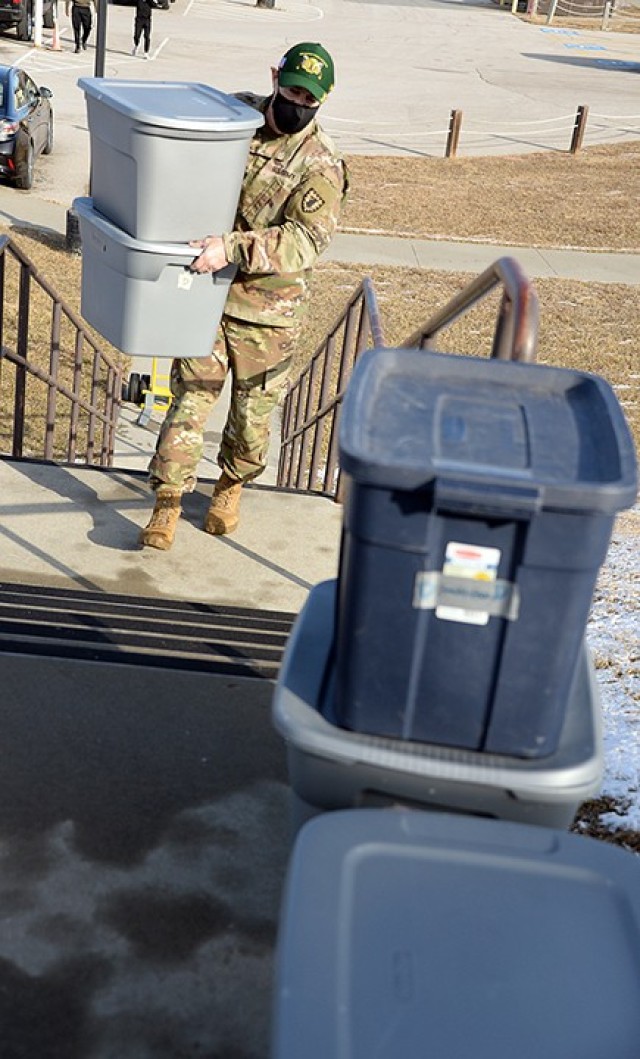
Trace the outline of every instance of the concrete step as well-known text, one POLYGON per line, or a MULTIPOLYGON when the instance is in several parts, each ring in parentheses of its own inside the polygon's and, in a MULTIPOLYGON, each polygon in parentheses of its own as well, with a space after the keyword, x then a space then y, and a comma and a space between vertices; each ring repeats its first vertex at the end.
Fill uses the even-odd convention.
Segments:
POLYGON ((62 658, 72 661, 81 659, 110 665, 119 664, 151 666, 165 670, 198 671, 220 675, 275 679, 295 615, 175 600, 159 600, 69 589, 22 586, 0 586, 0 653, 62 658))

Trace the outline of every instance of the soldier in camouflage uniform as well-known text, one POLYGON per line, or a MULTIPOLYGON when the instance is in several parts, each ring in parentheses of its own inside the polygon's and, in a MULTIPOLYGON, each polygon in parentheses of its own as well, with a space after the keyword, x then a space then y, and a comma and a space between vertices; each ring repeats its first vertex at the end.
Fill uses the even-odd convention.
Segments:
POLYGON ((180 513, 180 495, 194 489, 207 418, 221 391, 228 371, 233 371, 231 404, 218 456, 221 472, 203 528, 212 535, 232 532, 238 524, 241 486, 264 471, 268 452, 270 416, 283 391, 308 296, 311 269, 335 232, 348 181, 344 163, 316 120, 318 108, 333 87, 334 71, 332 59, 320 44, 302 43, 291 48, 272 72, 273 94, 266 98, 244 93, 237 97, 265 114, 265 123, 252 138, 233 233, 208 237, 192 243, 202 251, 190 267, 198 273, 215 272, 232 262, 238 266, 211 356, 173 361, 170 385, 175 399, 167 413, 149 469, 150 482, 157 498, 150 524, 142 531, 141 544, 164 549, 171 547, 180 513))

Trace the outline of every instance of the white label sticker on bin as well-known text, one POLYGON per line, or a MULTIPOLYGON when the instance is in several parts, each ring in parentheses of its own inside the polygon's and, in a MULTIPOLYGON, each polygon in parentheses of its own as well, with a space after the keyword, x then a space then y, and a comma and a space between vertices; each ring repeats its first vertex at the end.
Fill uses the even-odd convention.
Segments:
POLYGON ((186 290, 190 290, 193 282, 194 274, 187 269, 178 271, 178 289, 186 290))
POLYGON ((434 609, 438 619, 485 626, 491 616, 498 616, 512 620, 517 620, 519 608, 519 590, 513 583, 496 578, 501 553, 499 549, 449 542, 446 547, 445 558, 442 573, 435 571, 420 572, 415 579, 413 606, 420 609, 434 609))
MULTIPOLYGON (((497 578, 497 571, 501 553, 499 549, 487 547, 474 546, 451 541, 447 543, 442 573, 447 576, 485 582, 495 582, 497 578)), ((487 625, 490 613, 468 608, 441 606, 436 606, 436 617, 442 619, 480 625, 487 625)))

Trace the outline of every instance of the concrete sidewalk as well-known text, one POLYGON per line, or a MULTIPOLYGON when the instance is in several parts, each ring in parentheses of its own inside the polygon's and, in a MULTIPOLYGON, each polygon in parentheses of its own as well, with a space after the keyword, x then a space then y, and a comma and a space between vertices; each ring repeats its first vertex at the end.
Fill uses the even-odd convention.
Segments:
MULTIPOLYGON (((601 253, 553 248, 534 248, 488 244, 400 238, 389 235, 371 235, 339 232, 321 260, 368 265, 393 265, 442 271, 481 272, 501 256, 513 256, 529 278, 559 278, 593 282, 640 285, 640 254, 601 253)), ((9 187, 0 187, 0 226, 30 226, 62 234, 66 233, 67 209, 59 204, 41 199, 36 193, 22 194, 9 187)))
POLYGON ((536 248, 467 242, 456 242, 401 238, 381 235, 356 235, 339 231, 323 259, 345 263, 372 265, 394 265, 439 271, 482 272, 500 257, 507 256, 514 257, 530 279, 555 278, 604 283, 640 284, 640 254, 603 253, 540 247, 536 248))

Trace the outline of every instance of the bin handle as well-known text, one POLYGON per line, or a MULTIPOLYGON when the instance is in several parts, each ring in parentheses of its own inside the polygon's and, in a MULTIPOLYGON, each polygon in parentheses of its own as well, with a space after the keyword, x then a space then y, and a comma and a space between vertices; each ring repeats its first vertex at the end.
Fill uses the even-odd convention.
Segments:
POLYGON ((438 478, 435 483, 434 492, 434 506, 436 510, 485 516, 509 517, 519 519, 529 518, 540 510, 542 505, 542 492, 540 488, 533 486, 512 485, 501 483, 460 481, 452 478, 438 478))

